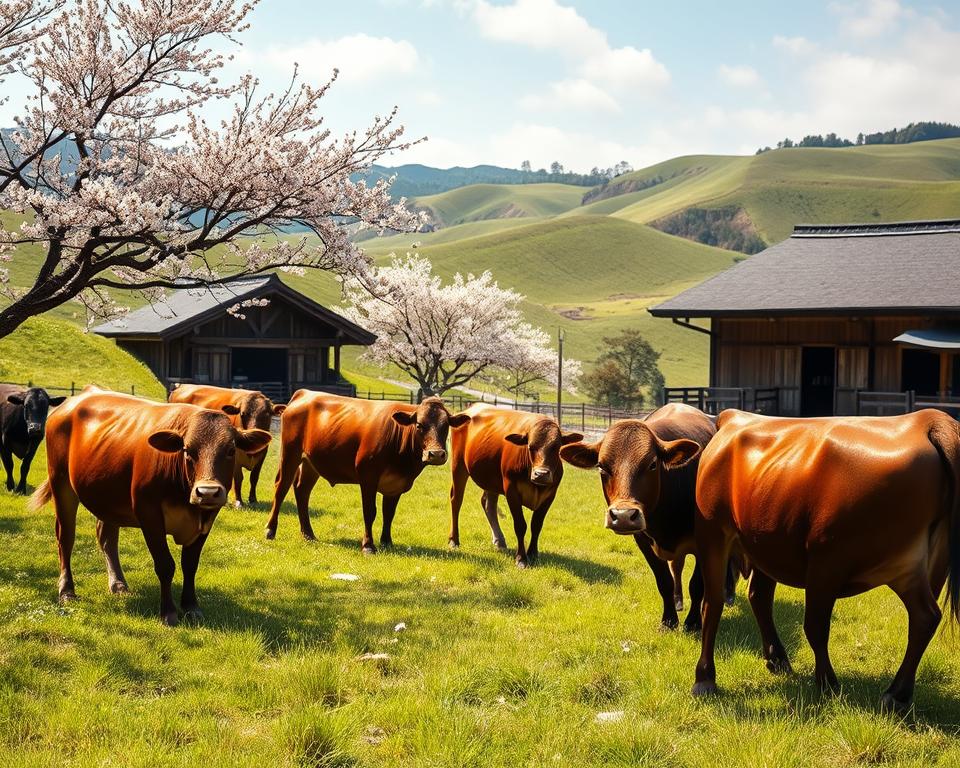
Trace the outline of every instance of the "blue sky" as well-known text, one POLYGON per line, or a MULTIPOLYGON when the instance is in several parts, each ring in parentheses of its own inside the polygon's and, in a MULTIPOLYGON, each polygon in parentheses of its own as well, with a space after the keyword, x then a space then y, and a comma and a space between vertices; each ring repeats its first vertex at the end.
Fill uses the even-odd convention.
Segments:
POLYGON ((226 75, 252 70, 270 88, 282 87, 297 61, 306 79, 320 83, 334 65, 341 69, 341 78, 327 98, 328 123, 336 132, 365 127, 371 116, 397 105, 410 137, 428 135, 429 141, 391 160, 446 166, 485 163, 517 166, 527 158, 538 168, 556 160, 576 171, 626 160, 638 167, 684 153, 747 153, 781 138, 833 131, 848 136, 922 120, 960 121, 960 1, 931 3, 905 0, 837 0, 822 3, 722 2, 662 2, 598 0, 357 0, 351 2, 263 0, 252 16, 252 28, 240 36, 244 47, 226 75))

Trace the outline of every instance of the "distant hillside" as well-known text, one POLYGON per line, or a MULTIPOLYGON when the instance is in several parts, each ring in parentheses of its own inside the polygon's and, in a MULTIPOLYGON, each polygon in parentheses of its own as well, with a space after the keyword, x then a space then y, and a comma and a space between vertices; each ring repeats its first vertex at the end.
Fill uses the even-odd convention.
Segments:
POLYGON ((509 219, 527 217, 552 216, 575 208, 580 205, 584 189, 575 186, 558 184, 502 185, 481 184, 452 190, 437 195, 415 198, 411 201, 413 205, 428 212, 433 222, 440 226, 449 226, 466 222, 494 219, 509 219))

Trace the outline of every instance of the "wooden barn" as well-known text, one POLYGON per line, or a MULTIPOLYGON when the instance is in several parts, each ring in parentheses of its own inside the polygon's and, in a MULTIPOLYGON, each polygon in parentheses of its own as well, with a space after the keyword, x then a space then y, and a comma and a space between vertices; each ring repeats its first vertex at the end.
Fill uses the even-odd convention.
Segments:
POLYGON ((710 336, 709 386, 667 390, 668 399, 705 403, 713 410, 731 406, 790 415, 809 416, 899 412, 933 404, 955 412, 960 397, 960 220, 833 226, 797 226, 791 237, 651 309, 650 313, 710 336))
POLYGON ((376 339, 372 334, 286 285, 274 274, 234 280, 211 288, 175 290, 162 305, 142 307, 123 318, 93 328, 96 333, 115 339, 117 344, 143 361, 168 388, 179 382, 206 383, 220 386, 259 389, 278 401, 285 401, 300 387, 353 395, 353 387, 340 378, 341 347, 345 345, 369 345, 376 339), (238 305, 237 315, 227 311, 238 305))

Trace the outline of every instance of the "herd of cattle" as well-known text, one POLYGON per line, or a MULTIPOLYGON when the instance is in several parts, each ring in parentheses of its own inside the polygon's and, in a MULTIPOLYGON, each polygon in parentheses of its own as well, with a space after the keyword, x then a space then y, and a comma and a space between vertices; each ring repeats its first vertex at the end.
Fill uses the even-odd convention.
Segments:
POLYGON ((175 567, 166 536, 182 546, 182 616, 200 618, 194 582, 201 550, 232 483, 238 505, 242 498, 243 468, 250 471, 249 499, 253 503, 274 416, 280 416, 280 462, 265 536, 275 537, 281 505, 293 485, 302 536, 313 539, 308 502, 317 480, 359 485, 364 525, 362 552, 373 553, 377 493, 383 497, 382 547, 392 544, 391 526, 399 501, 426 466, 447 463, 447 437, 451 431, 451 547, 459 546, 459 515, 468 478, 478 485, 495 547, 507 547, 498 519, 498 498, 504 495, 517 539, 516 564, 523 568, 537 559, 540 531, 563 476, 563 463, 598 471, 606 504, 606 528, 634 538, 655 576, 663 602, 662 624, 677 627, 678 564, 688 553, 696 556, 686 628, 701 629, 702 645, 693 694, 715 692, 714 644, 734 565, 749 580, 748 597, 761 634, 763 656, 771 672, 788 672, 791 665, 772 619, 776 583, 805 589, 804 632, 815 654, 815 677, 822 690, 836 690, 838 683, 828 655, 830 620, 835 600, 887 585, 902 599, 909 616, 906 654, 881 703, 885 709, 902 710, 912 702, 917 666, 942 617, 937 599, 946 584, 946 602, 954 619, 960 621, 960 427, 950 416, 932 409, 897 417, 797 419, 762 416, 730 410, 714 418, 686 405, 666 405, 643 420, 619 421, 595 444, 562 430, 550 417, 477 405, 453 415, 437 397, 417 404, 378 403, 301 390, 283 407, 258 392, 186 384, 173 391, 165 405, 92 387, 64 401, 36 388, 0 387, 0 448, 9 490, 14 490, 12 456, 23 459, 17 492, 24 493, 30 461, 46 434, 48 476, 32 496, 33 508, 54 501, 60 565, 59 598, 75 599, 71 560, 79 503, 93 513, 111 592, 128 591, 117 552, 120 527, 141 528, 161 586, 160 618, 171 626, 180 620, 171 589, 175 567), (531 510, 529 544, 523 508, 531 510))

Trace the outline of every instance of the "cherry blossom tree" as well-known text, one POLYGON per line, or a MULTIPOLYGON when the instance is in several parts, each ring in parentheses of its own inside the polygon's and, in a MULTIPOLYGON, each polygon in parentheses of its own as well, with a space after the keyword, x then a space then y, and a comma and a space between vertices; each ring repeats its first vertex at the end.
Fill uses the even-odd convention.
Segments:
POLYGON ((366 284, 352 279, 345 284, 348 301, 347 316, 376 335, 378 339, 364 354, 377 365, 394 364, 416 381, 424 395, 438 395, 469 382, 484 373, 519 371, 526 377, 528 368, 539 378, 548 376, 544 368, 546 358, 557 359, 550 350, 548 335, 524 322, 519 306, 524 297, 512 290, 499 287, 488 270, 479 276, 456 274, 446 286, 433 272, 431 262, 417 254, 393 258, 390 265, 372 269, 366 284))
POLYGON ((27 318, 77 298, 87 307, 89 319, 121 314, 114 293, 134 291, 150 302, 161 302, 166 288, 181 287, 202 289, 234 277, 276 270, 327 269, 362 280, 368 262, 348 239, 343 224, 410 231, 420 222, 402 203, 390 200, 388 180, 370 186, 350 179, 388 152, 407 148, 394 114, 375 118, 367 129, 335 139, 323 125, 320 103, 337 76, 318 88, 299 83, 296 72, 284 93, 263 95, 252 75, 226 85, 216 77, 226 58, 209 47, 242 31, 254 3, 231 0, 75 0, 54 10, 39 33, 36 21, 53 6, 0 0, 0 29, 14 30, 0 42, 9 65, 30 83, 32 94, 14 130, 3 137, 0 149, 0 206, 22 215, 23 224, 0 232, 0 260, 19 259, 34 271, 30 286, 13 286, 7 270, 0 271, 0 336, 8 334, 27 318), (227 99, 233 113, 224 120, 209 124, 202 114, 214 100, 227 99), (307 233, 301 237, 283 236, 292 229, 307 233))
MULTIPOLYGON (((486 378, 496 384, 501 384, 514 393, 514 397, 519 401, 523 389, 535 384, 544 383, 556 386, 558 369, 558 356, 556 350, 551 348, 551 338, 545 331, 523 322, 516 330, 517 339, 522 342, 515 345, 511 353, 499 361, 498 365, 486 378)), ((575 386, 582 373, 582 365, 580 361, 565 357, 563 361, 563 389, 575 392, 575 386)))

